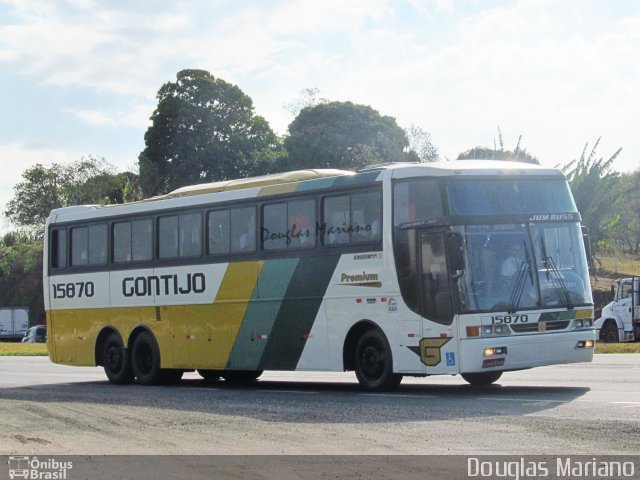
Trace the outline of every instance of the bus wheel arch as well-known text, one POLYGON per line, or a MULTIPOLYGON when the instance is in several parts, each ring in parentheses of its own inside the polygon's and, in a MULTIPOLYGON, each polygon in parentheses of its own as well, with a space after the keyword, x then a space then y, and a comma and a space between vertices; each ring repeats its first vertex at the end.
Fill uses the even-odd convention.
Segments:
POLYGON ((399 385, 402 379, 402 375, 393 372, 393 360, 391 348, 388 339, 382 330, 372 322, 364 321, 352 327, 345 341, 345 369, 353 369, 362 388, 371 391, 384 391, 395 390, 399 385))
POLYGON ((133 382, 134 376, 129 349, 125 348, 122 339, 116 328, 110 326, 103 329, 97 337, 95 351, 96 365, 103 367, 110 382, 116 384, 129 384, 133 382))

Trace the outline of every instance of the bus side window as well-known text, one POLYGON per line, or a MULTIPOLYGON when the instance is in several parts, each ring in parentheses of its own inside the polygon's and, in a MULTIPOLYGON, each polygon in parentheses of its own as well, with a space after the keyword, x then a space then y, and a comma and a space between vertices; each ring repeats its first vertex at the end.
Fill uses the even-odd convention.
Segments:
POLYGON ((143 219, 141 220, 133 220, 131 227, 131 245, 132 261, 148 261, 152 260, 153 254, 153 223, 152 219, 143 219))
POLYGON ((315 200, 303 200, 301 201, 292 201, 288 202, 288 229, 291 239, 290 248, 309 248, 314 247, 316 242, 315 227, 316 222, 315 215, 315 200))
POLYGON ((131 261, 131 222, 118 222, 113 224, 113 262, 127 262, 131 261))
POLYGON ((375 191, 373 192, 367 192, 352 194, 351 199, 351 219, 353 231, 351 238, 352 243, 361 242, 369 242, 381 239, 381 225, 382 221, 381 214, 381 209, 382 201, 380 192, 375 191))
POLYGON ((243 252, 254 252, 256 248, 256 219, 254 206, 245 208, 237 208, 231 210, 231 226, 232 252, 236 253, 243 252))
POLYGON ((51 238, 51 266, 55 269, 61 269, 66 268, 67 262, 67 250, 66 229, 56 229, 52 231, 51 238))
POLYGON ((326 245, 335 245, 346 244, 350 242, 349 231, 349 227, 351 222, 350 217, 350 203, 348 195, 327 197, 323 199, 323 243, 326 245))
POLYGON ((207 218, 208 244, 207 254, 212 255, 216 255, 229 253, 229 244, 230 236, 229 232, 230 216, 229 210, 208 211, 207 218))
POLYGON ((178 256, 178 216, 169 216, 167 217, 160 217, 158 223, 158 255, 160 259, 175 258, 178 256))
POLYGON ((88 227, 77 227, 71 229, 71 266, 81 266, 88 265, 88 227))
POLYGON ((286 249, 287 245, 287 228, 286 203, 266 205, 263 210, 263 226, 261 229, 261 238, 264 250, 271 250, 286 249))
POLYGON ((201 255, 202 227, 201 213, 189 213, 179 215, 179 237, 180 241, 179 246, 179 257, 196 257, 201 255))

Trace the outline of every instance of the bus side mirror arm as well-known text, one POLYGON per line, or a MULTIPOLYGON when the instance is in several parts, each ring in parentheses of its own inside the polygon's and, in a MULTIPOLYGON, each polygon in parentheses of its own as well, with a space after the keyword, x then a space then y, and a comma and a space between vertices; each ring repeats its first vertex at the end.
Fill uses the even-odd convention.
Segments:
POLYGON ((458 233, 452 232, 447 235, 446 240, 446 246, 450 272, 460 272, 452 274, 451 278, 455 280, 461 276, 465 266, 463 244, 462 236, 458 233))

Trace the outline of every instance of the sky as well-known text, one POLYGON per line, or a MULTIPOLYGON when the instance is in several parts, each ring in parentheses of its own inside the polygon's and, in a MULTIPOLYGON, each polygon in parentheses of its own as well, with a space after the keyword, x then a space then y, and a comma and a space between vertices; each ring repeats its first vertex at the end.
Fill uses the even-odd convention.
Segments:
MULTIPOLYGON (((159 88, 184 68, 199 68, 240 87, 253 100, 256 114, 265 117, 275 131, 283 136, 293 118, 287 106, 300 100, 303 89, 316 88, 321 98, 365 104, 397 120, 401 127, 417 126, 428 132, 443 159, 454 160, 459 153, 475 146, 494 147, 500 127, 506 149, 513 149, 522 134, 522 145, 546 166, 563 165, 579 157, 587 141, 590 147, 601 137, 598 154, 607 158, 622 147, 613 168, 626 173, 640 167, 640 2, 623 0, 215 0, 0 0, 0 213, 4 211, 23 172, 36 163, 71 162, 88 155, 102 156, 118 170, 135 170, 159 88)), ((2 219, 0 232, 11 227, 2 219)))

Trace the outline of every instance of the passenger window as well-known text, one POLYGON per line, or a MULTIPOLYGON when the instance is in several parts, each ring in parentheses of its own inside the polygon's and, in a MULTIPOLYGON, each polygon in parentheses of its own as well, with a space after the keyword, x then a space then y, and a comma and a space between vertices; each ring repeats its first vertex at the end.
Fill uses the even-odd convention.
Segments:
POLYGON ((90 225, 88 229, 89 265, 105 265, 107 262, 107 239, 108 237, 106 224, 90 225))
POLYGON ((336 245, 352 243, 363 243, 381 240, 382 230, 382 200, 380 191, 367 191, 362 192, 325 198, 323 202, 323 213, 324 217, 323 230, 323 243, 327 245, 336 245))
POLYGON ((152 219, 144 219, 140 220, 133 220, 131 228, 132 240, 132 244, 131 248, 133 261, 148 261, 152 260, 153 254, 153 223, 152 219))
POLYGON ((179 228, 180 234, 179 257, 195 257, 201 255, 201 245, 202 235, 201 214, 199 213, 192 213, 188 214, 179 215, 179 228))
POLYGON ((351 239, 352 243, 365 242, 380 240, 381 236, 381 225, 382 221, 381 212, 382 201, 380 192, 371 192, 356 193, 351 196, 351 220, 353 229, 351 239))
POLYGON ((224 254, 229 253, 230 229, 230 213, 227 209, 222 211, 212 211, 207 214, 208 246, 208 254, 213 255, 224 254))
POLYGON ((118 222, 113 225, 113 262, 127 262, 131 261, 131 222, 118 222))
POLYGON ((249 252, 254 252, 256 248, 256 219, 254 206, 246 208, 231 209, 231 217, 230 221, 231 225, 232 253, 249 252))
POLYGON ((51 242, 51 264, 52 268, 59 269, 66 268, 67 258, 66 247, 67 243, 66 238, 66 229, 57 229, 52 231, 51 242))
POLYGON ((343 196, 326 197, 323 202, 324 221, 323 228, 323 243, 331 245, 347 244, 350 240, 349 234, 350 218, 350 204, 348 195, 341 195, 343 196))
POLYGON ((310 248, 314 247, 316 242, 315 227, 315 200, 310 200, 294 201, 288 202, 288 232, 290 237, 289 248, 310 248))
POLYGON ((261 229, 261 236, 264 250, 272 250, 285 249, 287 245, 287 227, 286 206, 285 202, 280 204, 274 204, 265 206, 263 212, 263 226, 261 229))
POLYGON ((160 217, 158 224, 158 249, 159 247, 158 255, 160 259, 175 258, 178 256, 178 216, 172 216, 170 217, 160 217))
POLYGON ((88 265, 88 227, 71 228, 71 264, 74 266, 81 266, 88 265))
POLYGON ((106 224, 100 224, 87 227, 71 228, 71 262, 72 266, 102 265, 106 264, 107 256, 107 228, 106 224))

